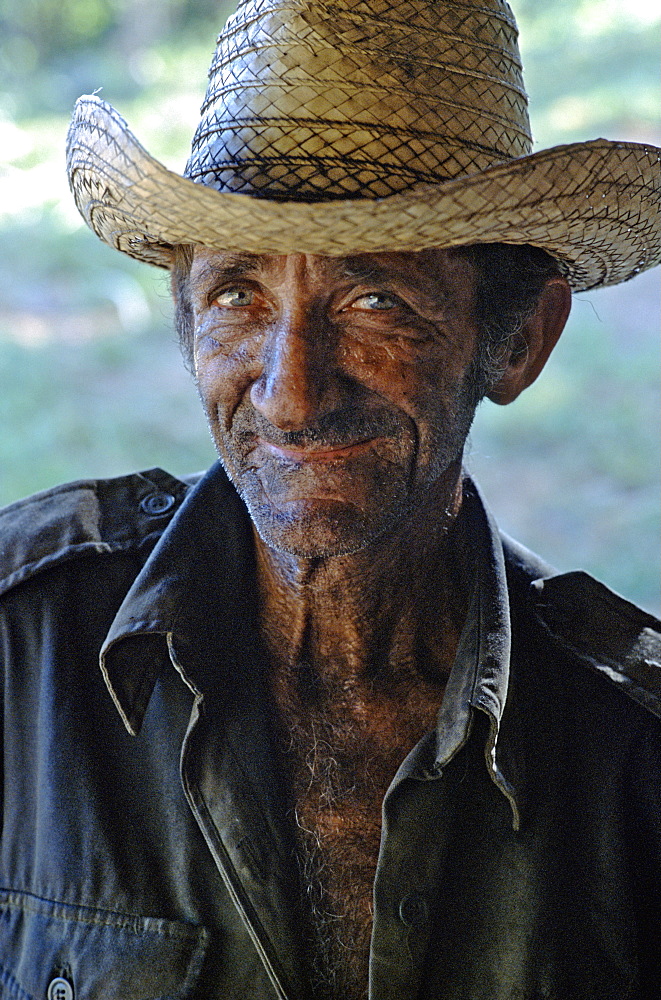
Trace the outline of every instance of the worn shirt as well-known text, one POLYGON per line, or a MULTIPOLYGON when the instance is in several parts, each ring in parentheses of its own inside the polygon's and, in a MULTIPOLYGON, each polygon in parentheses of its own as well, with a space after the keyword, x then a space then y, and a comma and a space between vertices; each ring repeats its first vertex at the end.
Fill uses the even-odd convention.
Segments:
MULTIPOLYGON (((158 470, 113 480, 80 482, 38 495, 0 512, 0 658, 2 670, 4 763, 0 860, 0 997, 15 1000, 147 1000, 153 998, 305 1000, 306 994, 290 819, 285 810, 264 657, 255 618, 253 547, 248 514, 218 465, 193 485, 158 470)), ((373 1000, 650 1000, 661 996, 661 641, 659 623, 581 572, 560 575, 498 531, 469 479, 461 513, 469 542, 465 569, 473 597, 436 726, 402 761, 383 804, 383 834, 375 882, 369 994, 373 1000)))

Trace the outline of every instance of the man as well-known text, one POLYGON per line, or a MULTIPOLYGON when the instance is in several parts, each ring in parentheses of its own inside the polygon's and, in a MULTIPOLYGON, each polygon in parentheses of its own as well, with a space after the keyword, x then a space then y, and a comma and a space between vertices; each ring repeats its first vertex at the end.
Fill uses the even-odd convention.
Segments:
POLYGON ((511 402, 539 376, 569 312, 570 290, 622 280, 661 259, 658 219, 659 150, 601 140, 531 155, 513 16, 502 2, 323 3, 262 1, 242 4, 221 35, 186 178, 176 177, 148 156, 113 109, 93 97, 78 103, 69 139, 69 171, 77 204, 96 233, 118 249, 171 269, 179 330, 222 463, 199 480, 184 483, 158 470, 118 480, 72 484, 13 506, 3 514, 2 597, 5 751, 0 995, 9 997, 378 998, 649 1000, 660 995, 659 911, 661 818, 659 624, 581 572, 562 575, 498 532, 460 460, 477 401, 511 402))

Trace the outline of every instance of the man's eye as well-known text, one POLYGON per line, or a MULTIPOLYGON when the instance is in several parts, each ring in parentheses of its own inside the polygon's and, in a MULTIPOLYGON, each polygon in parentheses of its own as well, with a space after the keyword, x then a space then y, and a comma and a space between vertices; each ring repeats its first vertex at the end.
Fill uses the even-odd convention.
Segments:
POLYGON ((250 288, 234 287, 224 290, 215 298, 213 304, 223 308, 232 308, 249 306, 253 304, 254 294, 250 288))
POLYGON ((357 298, 352 304, 352 308, 367 310, 377 310, 384 311, 394 309, 400 304, 398 299, 385 293, 368 293, 357 298))

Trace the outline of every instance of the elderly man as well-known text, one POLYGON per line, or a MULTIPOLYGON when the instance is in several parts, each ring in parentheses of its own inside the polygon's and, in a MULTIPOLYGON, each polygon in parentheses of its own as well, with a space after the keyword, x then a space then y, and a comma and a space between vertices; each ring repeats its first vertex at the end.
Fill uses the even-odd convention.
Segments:
POLYGON ((94 97, 80 99, 69 136, 69 171, 76 202, 94 231, 117 249, 171 269, 178 327, 221 461, 206 476, 180 482, 159 469, 118 480, 70 484, 11 507, 1 515, 5 762, 0 939, 0 995, 7 998, 373 1000, 651 1000, 661 995, 661 714, 658 623, 583 573, 560 574, 499 532, 461 464, 464 442, 480 398, 510 403, 537 378, 564 327, 571 290, 620 281, 659 261, 659 150, 602 140, 531 154, 514 21, 502 0, 407 0, 401 3, 244 1, 221 35, 186 177, 177 177, 148 156, 113 109, 94 97))

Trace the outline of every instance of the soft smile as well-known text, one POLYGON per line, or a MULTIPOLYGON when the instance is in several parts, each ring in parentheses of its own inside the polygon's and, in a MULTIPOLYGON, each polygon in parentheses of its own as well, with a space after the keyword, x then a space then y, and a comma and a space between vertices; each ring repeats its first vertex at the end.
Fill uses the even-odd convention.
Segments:
POLYGON ((279 446, 262 438, 258 438, 258 444, 271 452, 274 456, 290 462, 327 462, 345 459, 365 452, 373 446, 375 439, 370 438, 342 446, 318 447, 312 446, 301 448, 279 446))

